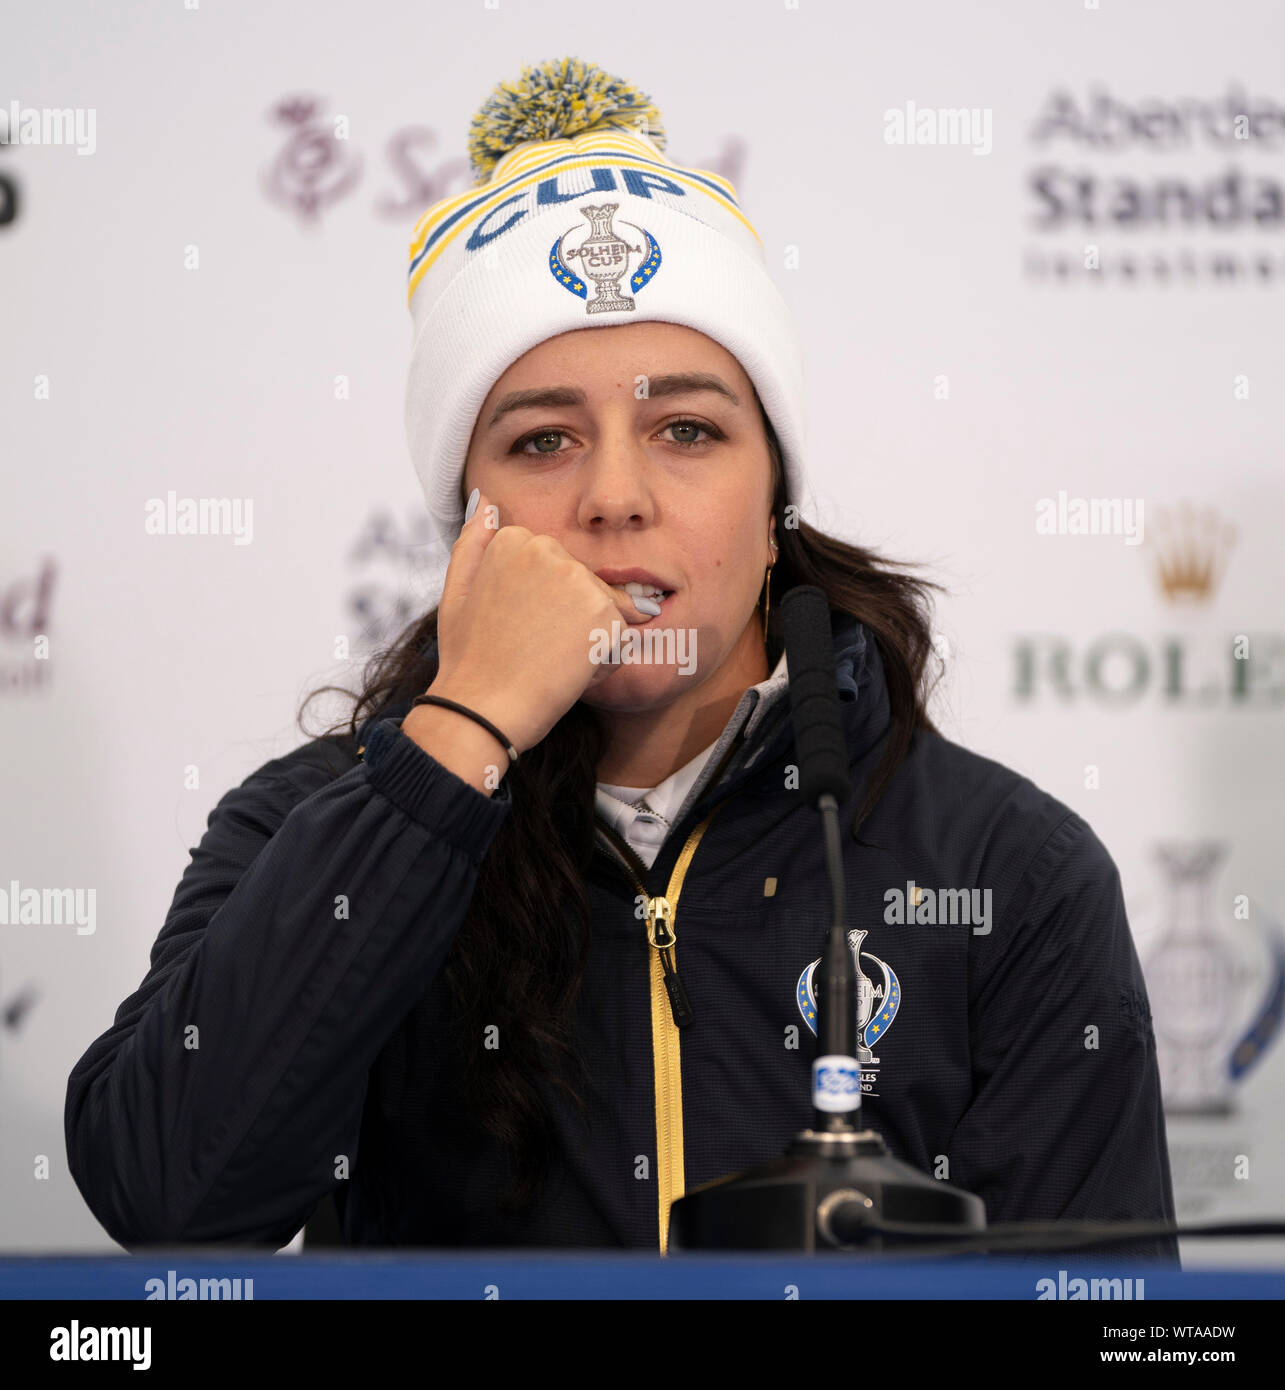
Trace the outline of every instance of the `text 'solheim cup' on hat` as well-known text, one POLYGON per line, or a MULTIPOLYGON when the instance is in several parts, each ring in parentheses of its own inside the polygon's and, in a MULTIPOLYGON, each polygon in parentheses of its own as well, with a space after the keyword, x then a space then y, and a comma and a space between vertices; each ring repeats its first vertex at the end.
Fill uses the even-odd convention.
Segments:
POLYGON ((537 343, 572 330, 655 320, 688 326, 709 336, 736 357, 757 391, 781 445, 790 501, 802 500, 804 433, 802 355, 788 307, 767 273, 761 242, 725 177, 670 162, 660 113, 637 88, 579 59, 567 58, 524 68, 521 81, 499 84, 473 119, 468 149, 477 181, 472 189, 435 204, 419 219, 411 239, 408 294, 413 323, 413 346, 406 400, 407 440, 430 514, 444 540, 452 542, 462 523, 460 482, 470 439, 481 405, 503 371, 537 343))

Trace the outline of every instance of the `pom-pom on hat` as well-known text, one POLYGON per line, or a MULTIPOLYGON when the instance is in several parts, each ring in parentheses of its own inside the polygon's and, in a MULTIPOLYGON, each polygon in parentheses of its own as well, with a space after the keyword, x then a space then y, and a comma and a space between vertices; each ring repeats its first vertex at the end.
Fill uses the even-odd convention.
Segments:
POLYGON ((461 477, 478 411, 502 372, 537 343, 569 331, 648 320, 671 322, 701 331, 736 357, 758 394, 780 442, 790 500, 802 493, 804 434, 802 356, 788 308, 766 271, 762 244, 728 180, 712 172, 675 165, 665 154, 666 138, 660 113, 645 93, 591 64, 566 57, 523 69, 522 79, 497 85, 473 119, 467 144, 476 185, 427 209, 414 229, 410 245, 408 298, 413 324, 413 345, 406 399, 407 439, 429 512, 445 542, 452 542, 462 522, 461 477))

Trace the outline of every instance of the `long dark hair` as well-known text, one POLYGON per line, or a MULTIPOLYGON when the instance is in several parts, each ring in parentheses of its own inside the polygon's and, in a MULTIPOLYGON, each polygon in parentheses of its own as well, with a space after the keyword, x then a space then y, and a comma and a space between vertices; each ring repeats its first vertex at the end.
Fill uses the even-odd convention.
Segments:
MULTIPOLYGON (((592 855, 594 797, 598 766, 607 742, 593 709, 578 702, 506 774, 513 804, 480 868, 474 894, 443 968, 452 1016, 446 1033, 457 1050, 452 1070, 461 1100, 458 1112, 504 1145, 509 1157, 509 1185, 501 1204, 510 1213, 530 1204, 547 1180, 554 1145, 552 1115, 535 1082, 546 1081, 568 1097, 584 1118, 588 1070, 573 1041, 572 1016, 590 948, 591 921, 584 874, 592 855), (495 1050, 481 1046, 485 1028, 497 1024, 505 1046, 495 1050)), ((908 568, 812 528, 788 510, 780 444, 760 404, 773 472, 778 559, 772 573, 772 593, 777 599, 796 584, 818 585, 827 596, 831 609, 853 615, 868 627, 883 660, 890 704, 891 734, 856 819, 864 820, 904 757, 916 729, 933 729, 925 708, 931 688, 931 594, 940 585, 899 572, 908 568)), ((368 716, 426 690, 436 676, 436 607, 369 659, 359 693, 328 685, 303 701, 298 722, 313 697, 335 689, 356 701, 350 717, 319 735, 355 737, 368 716)), ((778 604, 769 611, 767 653, 770 670, 783 650, 778 604)))

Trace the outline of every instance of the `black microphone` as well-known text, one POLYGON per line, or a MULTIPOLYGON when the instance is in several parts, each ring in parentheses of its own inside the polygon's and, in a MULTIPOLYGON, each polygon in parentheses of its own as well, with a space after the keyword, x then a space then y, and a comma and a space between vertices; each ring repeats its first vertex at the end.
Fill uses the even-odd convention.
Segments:
POLYGON ((846 800, 850 790, 847 747, 840 714, 829 606, 825 593, 814 585, 792 587, 781 603, 786 648, 792 720, 799 761, 800 789, 805 799, 815 807, 821 795, 828 793, 838 801, 846 800))
POLYGON ((856 1037, 856 969, 847 935, 838 804, 850 795, 848 752, 840 711, 828 598, 819 587, 804 584, 789 590, 782 603, 792 717, 799 764, 799 787, 805 799, 820 811, 833 918, 813 980, 818 1016, 818 1048, 813 1070, 814 1128, 820 1132, 854 1132, 851 1120, 861 1105, 861 1080, 856 1037))

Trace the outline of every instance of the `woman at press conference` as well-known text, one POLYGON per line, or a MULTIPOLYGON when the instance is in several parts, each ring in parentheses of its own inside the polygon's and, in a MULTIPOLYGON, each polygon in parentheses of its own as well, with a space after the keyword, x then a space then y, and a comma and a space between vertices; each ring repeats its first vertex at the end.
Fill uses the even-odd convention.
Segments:
MULTIPOLYGON (((644 93, 588 64, 564 58, 497 87, 472 123, 473 189, 428 208, 411 239, 409 289, 415 334, 407 396, 407 437, 429 511, 452 547, 440 601, 369 665, 348 721, 261 767, 221 798, 178 886, 142 983, 70 1073, 65 1111, 69 1166, 91 1210, 122 1246, 191 1242, 284 1246, 329 1194, 351 1245, 668 1247, 670 1203, 697 1185, 775 1157, 810 1122, 816 967, 829 897, 816 811, 799 796, 779 598, 798 584, 826 594, 853 793, 842 811, 843 868, 857 964, 872 986, 862 1025, 862 1118, 901 1160, 983 1198, 988 1220, 1174 1220, 1154 1034, 1113 860, 1085 821, 1025 778, 942 737, 928 717, 931 584, 804 521, 802 350, 755 233, 727 179, 670 161, 660 116, 644 93), (986 908, 963 923, 924 910, 946 894, 986 908)), ((1112 1248, 1174 1261, 1173 1240, 1112 1248)))

